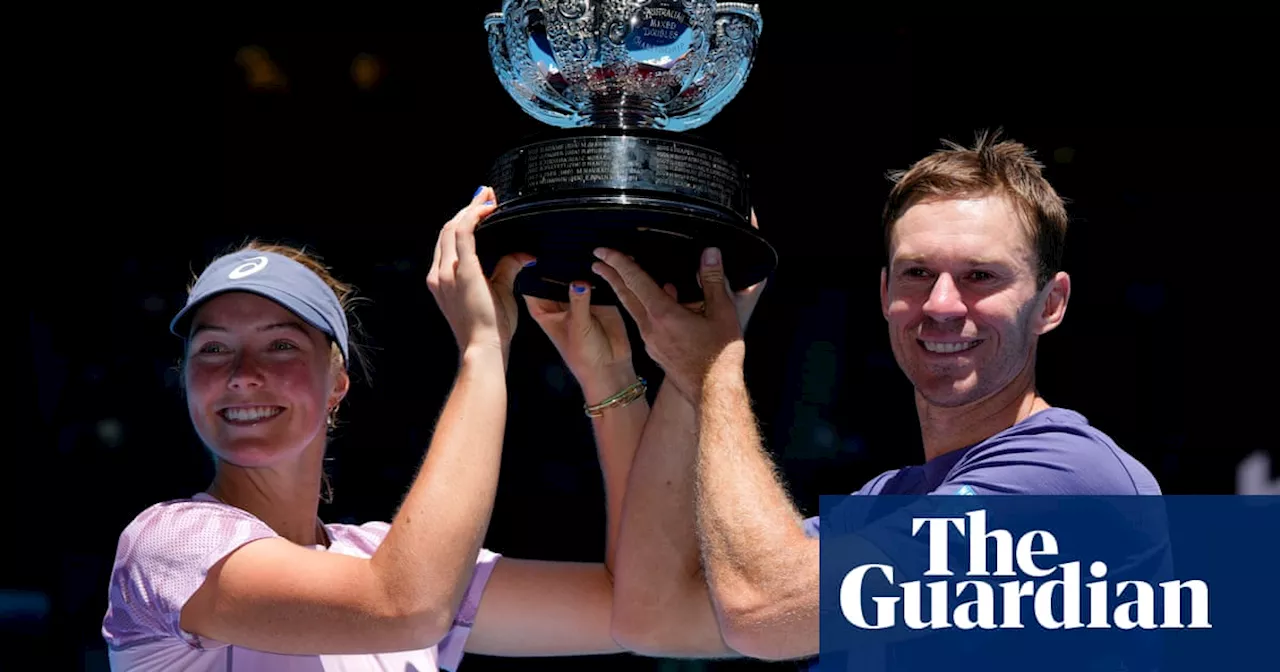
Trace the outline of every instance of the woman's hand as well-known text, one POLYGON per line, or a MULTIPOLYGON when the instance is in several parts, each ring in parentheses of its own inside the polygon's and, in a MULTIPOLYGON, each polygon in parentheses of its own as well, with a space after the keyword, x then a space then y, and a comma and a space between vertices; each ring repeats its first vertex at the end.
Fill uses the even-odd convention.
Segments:
POLYGON ((441 230, 435 250, 432 267, 427 277, 427 284, 450 325, 461 354, 475 347, 491 347, 500 349, 505 364, 517 322, 518 310, 513 291, 514 280, 522 268, 533 263, 534 258, 527 254, 511 254, 500 259, 491 278, 485 278, 475 247, 475 230, 478 224, 495 209, 492 188, 485 187, 478 191, 470 204, 458 212, 441 230))
POLYGON ((531 315, 551 340, 567 366, 584 391, 587 403, 596 403, 618 392, 636 380, 631 357, 632 352, 625 324, 619 309, 613 306, 591 306, 591 284, 585 281, 571 283, 566 302, 526 296, 525 301, 531 315))

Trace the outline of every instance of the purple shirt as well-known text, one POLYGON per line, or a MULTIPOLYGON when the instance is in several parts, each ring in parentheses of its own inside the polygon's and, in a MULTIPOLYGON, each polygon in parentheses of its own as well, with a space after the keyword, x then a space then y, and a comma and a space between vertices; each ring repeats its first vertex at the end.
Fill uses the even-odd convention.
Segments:
MULTIPOLYGON (((1036 413, 1007 429, 971 446, 950 452, 919 465, 884 472, 864 485, 853 495, 986 495, 1009 494, 1034 495, 1161 495, 1156 478, 1141 463, 1117 446, 1106 434, 1091 426, 1081 414, 1068 409, 1055 407, 1036 413)), ((805 532, 812 537, 819 537, 819 517, 804 520, 805 532)))
MULTIPOLYGON (((267 670, 326 671, 457 670, 485 585, 500 556, 482 548, 470 583, 450 633, 436 646, 420 650, 364 655, 280 655, 237 647, 197 636, 180 628, 180 614, 185 603, 202 584, 209 569, 241 545, 260 539, 279 536, 257 517, 200 492, 192 498, 159 503, 141 512, 121 534, 109 587, 109 602, 102 629, 113 669, 248 672, 267 670)), ((371 522, 363 525, 325 524, 331 546, 314 546, 315 550, 369 559, 390 529, 386 522, 371 522)))

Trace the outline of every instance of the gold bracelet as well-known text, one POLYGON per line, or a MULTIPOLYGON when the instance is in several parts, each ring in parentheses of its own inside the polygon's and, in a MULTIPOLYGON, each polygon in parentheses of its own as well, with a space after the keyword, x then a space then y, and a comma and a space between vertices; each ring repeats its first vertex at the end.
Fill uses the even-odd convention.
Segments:
POLYGON ((637 381, 616 394, 595 405, 584 404, 585 415, 592 418, 601 417, 607 409, 616 407, 621 408, 644 396, 647 390, 647 381, 642 377, 638 377, 637 381))

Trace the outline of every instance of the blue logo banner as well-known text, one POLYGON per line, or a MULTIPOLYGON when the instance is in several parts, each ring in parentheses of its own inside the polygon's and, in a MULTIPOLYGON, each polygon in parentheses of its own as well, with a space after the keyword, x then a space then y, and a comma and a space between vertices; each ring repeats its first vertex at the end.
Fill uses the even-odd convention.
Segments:
POLYGON ((1069 496, 823 496, 820 503, 820 670, 1085 671, 1182 671, 1280 669, 1280 496, 1067 497, 1069 496))

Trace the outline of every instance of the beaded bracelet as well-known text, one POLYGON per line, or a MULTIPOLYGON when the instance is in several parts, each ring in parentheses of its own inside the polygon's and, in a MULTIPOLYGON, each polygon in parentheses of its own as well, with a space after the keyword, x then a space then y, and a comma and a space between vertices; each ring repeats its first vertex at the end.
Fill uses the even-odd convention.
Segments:
POLYGON ((584 404, 584 411, 587 416, 592 418, 601 417, 607 409, 616 407, 621 408, 644 396, 647 390, 647 381, 642 377, 638 377, 637 381, 616 394, 595 405, 584 404))

